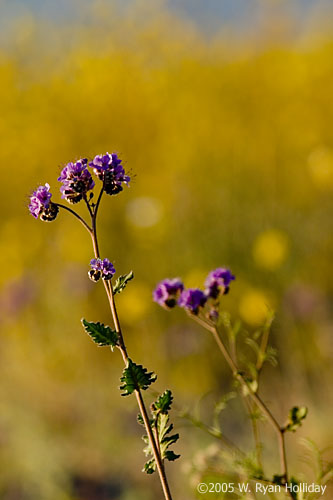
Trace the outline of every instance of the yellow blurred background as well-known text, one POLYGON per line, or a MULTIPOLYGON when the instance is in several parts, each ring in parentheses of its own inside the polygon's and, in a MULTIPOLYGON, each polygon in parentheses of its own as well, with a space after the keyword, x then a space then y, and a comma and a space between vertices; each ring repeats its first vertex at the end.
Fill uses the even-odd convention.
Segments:
MULTIPOLYGON (((0 497, 6 500, 134 500, 160 498, 158 479, 144 476, 140 471, 144 461, 134 398, 121 398, 118 389, 122 365, 120 356, 94 346, 80 327, 80 318, 111 323, 103 288, 88 281, 87 271, 92 252, 85 230, 65 212, 52 224, 35 221, 27 211, 28 196, 39 185, 49 181, 54 200, 61 201, 57 179, 61 167, 69 161, 106 152, 118 152, 133 180, 120 196, 102 200, 99 228, 102 253, 113 261, 118 274, 134 269, 135 279, 118 299, 120 317, 133 358, 159 374, 154 390, 173 389, 177 408, 193 407, 201 396, 210 392, 212 400, 231 388, 229 375, 208 335, 193 324, 179 310, 168 314, 151 301, 152 291, 157 282, 166 277, 182 276, 187 286, 200 286, 210 270, 220 266, 229 266, 237 277, 223 306, 236 318, 240 317, 246 329, 253 330, 264 322, 270 307, 277 312, 271 340, 280 353, 278 369, 266 368, 262 393, 282 422, 293 404, 306 404, 310 413, 300 432, 287 438, 293 475, 310 479, 310 471, 303 465, 299 437, 311 437, 321 449, 332 443, 332 301, 333 81, 333 29, 326 21, 324 30, 309 26, 296 29, 287 11, 266 10, 255 31, 226 28, 211 33, 160 3, 140 2, 125 10, 109 2, 93 2, 67 22, 51 21, 25 11, 13 19, 0 46, 0 156, 2 173, 0 307, 0 497)), ((213 442, 196 430, 187 428, 174 412, 175 426, 182 435, 176 450, 183 458, 167 468, 178 499, 196 498, 186 471, 195 453, 213 442)), ((248 444, 249 424, 230 421, 226 425, 231 436, 248 444)), ((277 473, 277 455, 268 449, 266 462, 272 473, 277 473)))

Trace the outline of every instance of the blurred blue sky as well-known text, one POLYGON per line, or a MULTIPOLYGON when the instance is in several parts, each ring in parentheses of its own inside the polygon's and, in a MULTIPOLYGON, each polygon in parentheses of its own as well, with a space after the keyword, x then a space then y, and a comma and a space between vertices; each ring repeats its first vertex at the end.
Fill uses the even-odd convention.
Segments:
MULTIPOLYGON (((298 20, 303 20, 312 15, 314 11, 326 9, 332 6, 332 0, 138 0, 103 0, 107 4, 116 4, 122 8, 126 9, 131 7, 135 4, 149 5, 158 3, 167 5, 178 11, 183 16, 189 18, 204 29, 216 29, 224 23, 242 25, 245 21, 250 24, 255 21, 259 13, 269 8, 284 7, 298 20)), ((21 14, 31 13, 35 15, 61 21, 75 17, 84 11, 87 6, 91 5, 91 0, 0 0, 0 12, 1 26, 11 22, 13 18, 21 14)))

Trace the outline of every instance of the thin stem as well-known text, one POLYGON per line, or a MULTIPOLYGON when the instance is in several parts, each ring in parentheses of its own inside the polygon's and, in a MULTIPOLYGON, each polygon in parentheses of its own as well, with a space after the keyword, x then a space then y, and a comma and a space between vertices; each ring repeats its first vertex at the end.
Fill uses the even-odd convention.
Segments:
POLYGON ((258 373, 258 379, 264 364, 265 356, 265 355, 267 348, 269 336, 270 331, 268 327, 264 330, 261 340, 261 342, 259 352, 256 365, 256 369, 258 373))
POLYGON ((279 446, 280 461, 283 477, 286 484, 288 481, 288 474, 284 434, 284 430, 279 424, 271 412, 259 396, 258 394, 253 391, 243 376, 239 371, 237 366, 227 350, 217 330, 216 326, 203 320, 197 316, 191 314, 191 317, 209 331, 211 332, 218 346, 231 370, 234 376, 243 386, 247 388, 249 395, 269 421, 277 434, 279 446))
MULTIPOLYGON (((171 494, 165 472, 163 462, 154 437, 148 415, 140 389, 136 389, 135 393, 137 401, 144 423, 148 437, 153 453, 164 495, 166 500, 172 500, 171 494)), ((114 298, 113 290, 111 282, 103 279, 104 287, 108 298, 114 326, 119 338, 119 346, 123 359, 125 365, 127 366, 129 358, 123 337, 114 298)), ((99 195, 92 218, 92 228, 91 235, 94 252, 96 258, 100 258, 97 236, 97 230, 96 221, 98 209, 103 192, 103 188, 99 195)))
POLYGON ((221 433, 217 434, 215 430, 196 418, 189 414, 182 415, 190 422, 196 427, 204 431, 208 434, 221 441, 229 450, 237 455, 241 458, 245 458, 245 453, 237 447, 234 443, 221 433))
POLYGON ((55 203, 55 205, 66 210, 76 217, 84 226, 88 231, 91 235, 92 232, 92 229, 82 217, 76 212, 68 207, 64 205, 59 203, 55 203))
POLYGON ((94 216, 95 220, 97 218, 97 214, 100 203, 104 190, 104 183, 103 181, 103 186, 100 191, 97 201, 94 211, 94 216))
POLYGON ((142 395, 140 390, 136 390, 135 392, 140 412, 143 418, 146 430, 148 435, 149 441, 152 447, 156 464, 160 479, 162 487, 166 500, 172 500, 172 498, 165 472, 162 460, 158 450, 154 436, 152 431, 147 412, 143 399, 142 395))
POLYGON ((256 450, 256 454, 257 462, 260 468, 263 470, 262 455, 262 447, 260 438, 260 434, 259 427, 256 420, 257 417, 253 414, 253 407, 250 405, 251 418, 253 434, 255 443, 256 450))
MULTIPOLYGON (((259 430, 254 413, 254 409, 251 402, 244 395, 242 391, 240 391, 241 396, 245 407, 250 419, 254 441, 256 452, 257 463, 259 467, 263 470, 262 458, 261 453, 261 446, 259 430)), ((238 359, 236 341, 234 334, 230 335, 230 339, 229 343, 230 347, 231 355, 236 365, 238 365, 238 359)))
POLYGON ((87 199, 87 197, 86 193, 84 193, 83 198, 85 202, 88 209, 89 213, 91 217, 92 219, 93 217, 93 212, 91 207, 87 199))
MULTIPOLYGON (((155 441, 157 445, 159 455, 161 456, 161 451, 159 439, 158 430, 158 416, 157 416, 155 425, 153 426, 153 430, 155 441)), ((164 463, 163 459, 162 462, 164 463)))

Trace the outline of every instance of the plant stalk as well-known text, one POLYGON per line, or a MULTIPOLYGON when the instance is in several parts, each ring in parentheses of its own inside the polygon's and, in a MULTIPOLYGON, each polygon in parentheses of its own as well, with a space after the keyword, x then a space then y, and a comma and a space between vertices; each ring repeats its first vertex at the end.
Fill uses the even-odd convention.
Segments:
MULTIPOLYGON (((172 500, 172 498, 160 452, 151 427, 147 410, 145 406, 141 391, 140 389, 136 389, 135 393, 137 401, 144 423, 148 437, 153 453, 162 488, 164 494, 165 500, 172 500)), ((98 210, 103 193, 104 185, 100 192, 96 205, 92 209, 86 197, 83 197, 91 217, 92 226, 90 227, 87 223, 78 213, 66 206, 58 203, 56 205, 68 211, 80 221, 89 233, 91 237, 95 258, 100 258, 99 246, 97 236, 97 225, 96 223, 98 210)), ((118 315, 115 303, 112 285, 110 281, 103 280, 104 287, 107 295, 113 320, 114 326, 119 338, 119 349, 121 352, 125 366, 127 366, 129 358, 123 337, 118 315)))
MULTIPOLYGON (((172 498, 165 472, 164 466, 150 423, 147 410, 145 406, 142 394, 140 389, 136 389, 135 393, 138 405, 140 410, 151 447, 153 451, 155 461, 165 499, 168 500, 172 500, 172 498)), ((108 299, 115 329, 119 338, 119 346, 123 359, 125 365, 127 366, 129 358, 123 337, 118 315, 115 303, 112 285, 110 281, 103 280, 103 282, 108 299)), ((96 222, 98 209, 104 189, 102 188, 92 216, 92 230, 90 231, 95 257, 100 258, 99 248, 98 243, 96 222)), ((87 201, 85 202, 89 205, 87 201)))
POLYGON ((286 484, 288 481, 288 473, 284 434, 284 429, 279 424, 271 412, 266 405, 258 395, 258 394, 253 391, 244 378, 244 377, 240 372, 236 364, 230 355, 223 342, 219 334, 215 325, 210 324, 198 317, 191 314, 191 317, 205 328, 212 333, 213 337, 225 359, 232 372, 234 377, 245 387, 247 388, 249 395, 262 412, 265 415, 277 434, 279 447, 280 461, 283 478, 286 484))

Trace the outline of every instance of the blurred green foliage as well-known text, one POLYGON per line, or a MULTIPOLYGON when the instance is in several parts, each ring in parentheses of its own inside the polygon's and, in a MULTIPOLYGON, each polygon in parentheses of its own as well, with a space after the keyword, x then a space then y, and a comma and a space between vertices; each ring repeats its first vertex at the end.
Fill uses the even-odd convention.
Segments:
MULTIPOLYGON (((140 432, 135 420, 135 402, 119 396, 118 386, 123 362, 106 348, 98 349, 81 330, 80 318, 111 324, 103 287, 90 282, 87 275, 92 249, 83 228, 65 212, 52 224, 37 222, 27 213, 28 194, 38 185, 49 181, 55 200, 61 200, 56 180, 60 169, 67 161, 104 152, 118 152, 134 181, 120 196, 102 200, 99 227, 102 254, 114 262, 118 275, 133 269, 136 277, 116 299, 131 356, 157 372, 156 390, 172 389, 177 408, 192 404, 206 392, 216 401, 230 386, 230 378, 209 337, 178 312, 168 314, 150 300, 155 283, 165 277, 181 276, 188 286, 201 286, 206 274, 215 267, 226 265, 238 276, 224 305, 251 330, 264 322, 269 307, 277 311, 272 343, 280 350, 280 370, 266 369, 263 394, 281 421, 293 404, 306 404, 310 416, 298 434, 311 438, 322 447, 332 440, 330 383, 332 346, 332 280, 333 100, 333 36, 275 36, 273 19, 252 39, 241 38, 232 46, 224 35, 208 39, 191 25, 165 10, 140 8, 123 15, 96 2, 92 6, 90 22, 63 26, 21 18, 0 52, 1 111, 0 128, 2 179, 0 246, 2 262, 0 302, 1 313, 0 384, 0 496, 6 500, 85 500, 157 498, 160 485, 140 473, 142 460, 140 432), (44 42, 49 31, 54 41, 44 42)), ((186 473, 186 464, 210 439, 193 430, 180 429, 181 421, 174 423, 181 436, 176 452, 181 452, 183 458, 169 468, 173 488, 180 499, 194 498, 186 473)), ((230 434, 247 442, 249 431, 246 421, 225 418, 230 434)), ((294 436, 287 437, 293 466, 300 458, 293 450, 294 436)), ((276 457, 267 455, 267 462, 276 463, 276 457)))

